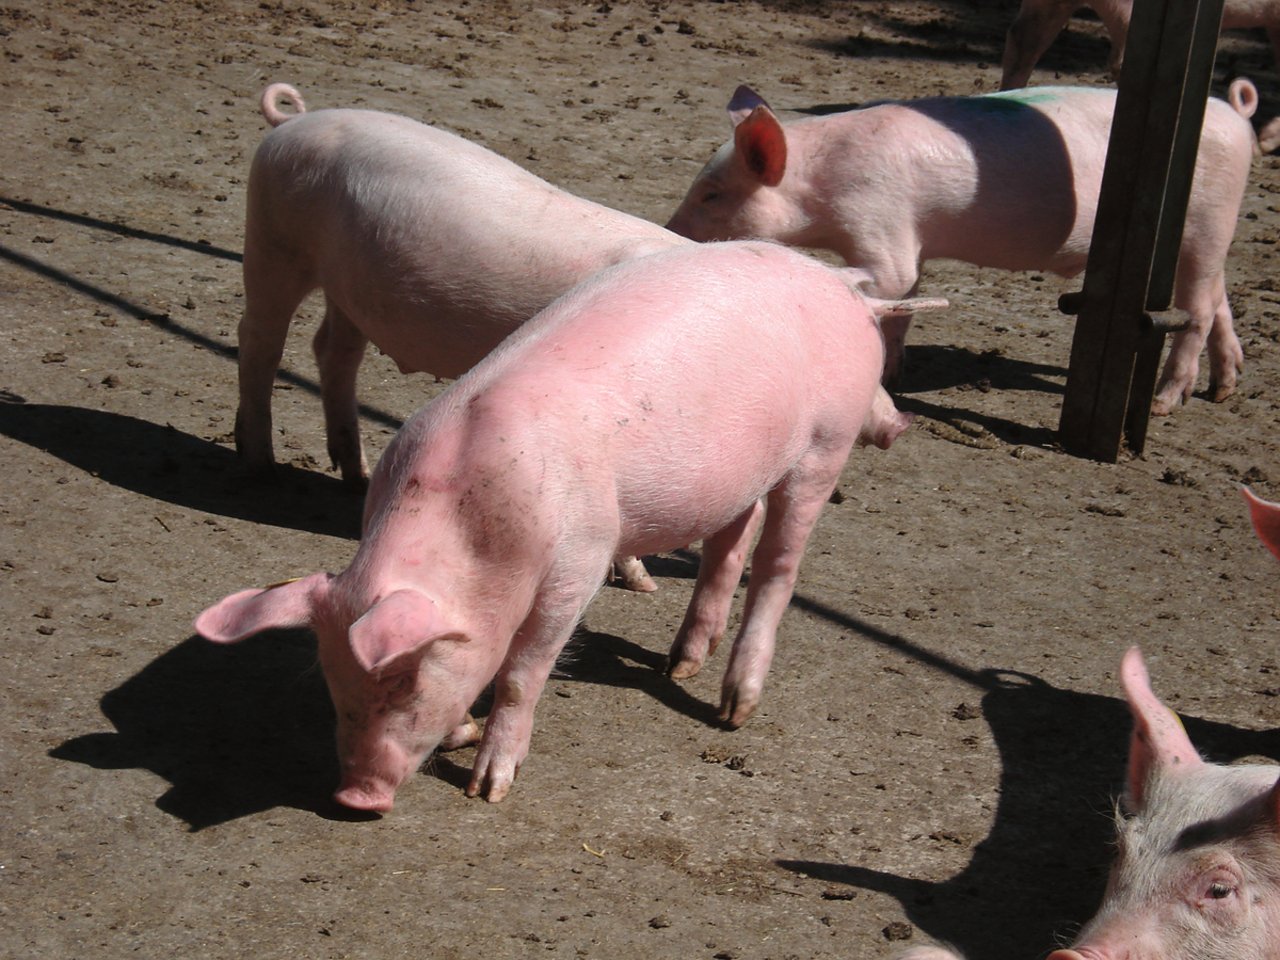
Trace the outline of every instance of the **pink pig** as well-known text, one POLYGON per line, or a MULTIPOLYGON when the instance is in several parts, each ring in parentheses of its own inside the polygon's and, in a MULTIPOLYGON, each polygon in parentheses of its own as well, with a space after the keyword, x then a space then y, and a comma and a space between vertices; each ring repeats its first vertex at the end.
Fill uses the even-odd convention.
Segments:
MULTIPOLYGON (((455 378, 474 365, 511 331, 576 282, 610 264, 687 242, 657 225, 564 192, 492 152, 449 133, 392 114, 355 110, 326 110, 289 118, 276 103, 287 96, 301 115, 306 109, 298 92, 286 84, 272 84, 262 92, 261 111, 274 128, 256 151, 249 179, 244 252, 245 307, 239 329, 239 401, 235 430, 237 450, 250 472, 267 472, 273 464, 271 404, 273 383, 293 313, 309 291, 323 288, 327 311, 314 339, 330 458, 348 484, 362 487, 368 472, 358 427, 356 376, 368 340, 394 359, 401 371, 455 378)), ((615 576, 630 590, 656 589, 639 558, 619 558, 615 576)))
POLYGON ((401 116, 365 110, 335 109, 306 113, 297 91, 285 84, 271 84, 262 93, 261 110, 273 127, 255 153, 249 178, 244 249, 245 308, 239 329, 240 404, 236 422, 237 449, 248 468, 262 471, 272 466, 271 392, 292 315, 307 293, 322 288, 327 308, 315 340, 330 457, 346 482, 361 486, 368 473, 357 422, 356 373, 369 340, 396 362, 401 371, 456 378, 473 366, 515 328, 577 282, 607 265, 686 242, 655 224, 569 194, 475 143, 401 116), (276 105, 282 96, 291 99, 299 113, 291 118, 276 105))
MULTIPOLYGON (((1045 960, 1280 960, 1280 766, 1263 764, 1226 766, 1206 763, 1195 750, 1175 713, 1160 702, 1152 691, 1142 655, 1135 646, 1124 655, 1120 678, 1134 722, 1122 815, 1117 819, 1117 854, 1100 911, 1080 932, 1071 948, 1053 951, 1045 960)), ((960 960, 953 952, 933 946, 916 948, 898 956, 898 960, 960 960)))
POLYGON ((745 613, 724 676, 720 717, 734 727, 746 721, 759 702, 779 620, 788 604, 806 540, 858 436, 887 445, 907 424, 878 385, 884 355, 875 316, 900 307, 864 299, 848 277, 800 254, 764 242, 682 247, 608 268, 553 303, 406 423, 382 456, 371 480, 360 549, 342 574, 317 573, 286 585, 235 593, 199 615, 195 629, 210 640, 230 643, 269 628, 310 626, 317 632, 321 664, 336 707, 342 782, 335 797, 348 807, 390 810, 397 788, 442 741, 455 745, 475 736, 466 711, 491 680, 496 688, 467 793, 502 800, 529 750, 535 705, 556 659, 616 554, 662 551, 704 539, 703 559, 688 612, 671 650, 672 674, 694 674, 721 637, 756 525, 764 524, 752 562, 745 613))
MULTIPOLYGON (((1035 65, 1066 25, 1073 13, 1082 8, 1091 8, 1103 23, 1111 41, 1109 67, 1114 77, 1118 78, 1123 61, 1126 39, 1133 8, 1133 0, 1022 0, 1017 14, 1008 31, 1002 59, 1001 90, 1025 87, 1035 65)), ((1264 27, 1280 60, 1280 0, 1224 0, 1222 29, 1264 27)), ((1272 120, 1264 128, 1259 138, 1262 151, 1268 152, 1280 145, 1280 120, 1272 120)))
MULTIPOLYGON (((915 289, 924 262, 940 257, 1009 270, 1048 270, 1070 278, 1085 269, 1115 101, 1114 90, 1045 87, 1011 93, 895 102, 783 124, 752 89, 740 86, 728 106, 735 132, 698 175, 667 227, 695 240, 755 237, 832 250, 873 277, 872 292, 881 297, 902 297, 915 289)), ((1164 415, 1192 395, 1202 347, 1209 343, 1211 396, 1220 401, 1233 393, 1244 360, 1225 291, 1224 269, 1252 159, 1253 133, 1245 117, 1256 107, 1256 91, 1246 80, 1232 86, 1232 105, 1210 100, 1180 254, 1175 303, 1190 314, 1190 327, 1175 334, 1152 410, 1164 415)), ((909 316, 884 325, 889 383, 899 374, 909 316)))

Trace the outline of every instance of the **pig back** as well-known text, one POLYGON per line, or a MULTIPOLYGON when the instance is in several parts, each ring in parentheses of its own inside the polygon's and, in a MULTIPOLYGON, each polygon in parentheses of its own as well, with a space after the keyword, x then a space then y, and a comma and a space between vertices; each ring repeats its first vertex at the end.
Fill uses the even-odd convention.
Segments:
POLYGON ((628 255, 638 245, 667 245, 682 242, 660 226, 566 193, 492 151, 450 133, 396 115, 361 110, 324 110, 298 116, 267 134, 253 161, 246 243, 297 265, 356 326, 405 370, 456 378, 480 360, 509 332, 583 277, 628 255))

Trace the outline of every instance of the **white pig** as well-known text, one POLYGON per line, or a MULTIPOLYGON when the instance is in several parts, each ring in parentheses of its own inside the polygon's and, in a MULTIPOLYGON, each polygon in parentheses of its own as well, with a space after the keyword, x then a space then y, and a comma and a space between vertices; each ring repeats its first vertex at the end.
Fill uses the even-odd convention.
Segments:
POLYGON ((682 247, 608 268, 556 301, 404 424, 383 455, 370 483, 361 546, 342 574, 317 573, 285 585, 233 594, 198 616, 196 630, 213 641, 233 642, 268 628, 310 626, 317 632, 320 660, 336 708, 342 779, 336 798, 352 808, 388 811, 398 787, 444 738, 454 745, 471 735, 466 710, 492 680, 495 694, 466 793, 498 801, 506 794, 529 750, 534 708, 555 661, 615 555, 666 550, 704 539, 703 557, 689 611, 671 649, 672 673, 694 673, 721 637, 755 526, 763 514, 763 529, 752 560, 745 613, 723 678, 721 718, 736 727, 758 704, 779 620, 790 599, 805 542, 858 436, 887 445, 907 424, 878 385, 884 355, 875 315, 896 307, 868 301, 838 271, 774 244, 742 243, 682 247))
MULTIPOLYGON (((269 471, 273 463, 271 393, 292 315, 307 294, 318 288, 324 291, 327 312, 314 339, 330 459, 348 485, 363 486, 368 470, 357 422, 356 375, 370 340, 403 371, 455 378, 474 365, 516 327, 578 281, 608 265, 686 242, 655 224, 562 191, 497 154, 450 133, 386 112, 337 109, 306 113, 299 93, 287 84, 271 84, 261 95, 261 111, 274 128, 255 153, 249 178, 243 265, 245 300, 239 331, 239 404, 235 428, 237 451, 250 473, 269 471), (277 106, 280 98, 290 98, 299 114, 291 118, 277 106)), ((621 559, 620 578, 631 589, 655 589, 637 558, 621 559)))
MULTIPOLYGON (((1048 270, 1070 278, 1084 270, 1090 243, 1115 100, 1114 91, 1092 88, 1045 87, 1007 93, 894 102, 781 124, 767 104, 749 87, 739 87, 728 107, 734 133, 700 172, 667 227, 696 240, 754 237, 831 250, 872 276, 871 293, 893 299, 914 291, 924 262, 938 257, 1009 270, 1048 270)), ((1224 269, 1252 159, 1253 132, 1244 116, 1256 106, 1256 92, 1248 81, 1235 82, 1231 104, 1209 101, 1180 255, 1174 303, 1190 315, 1190 327, 1174 335, 1152 410, 1165 415, 1193 393, 1202 346, 1209 344, 1211 397, 1220 401, 1233 393, 1244 360, 1225 292, 1224 269)), ((909 317, 885 323, 888 383, 899 374, 909 317)))
MULTIPOLYGON (((1141 653, 1135 646, 1123 656, 1120 679, 1134 722, 1122 810, 1117 819, 1117 851, 1100 911, 1081 931, 1070 948, 1053 951, 1045 960, 1280 960, 1280 766, 1266 764, 1218 765, 1205 762, 1195 750, 1175 713, 1158 700, 1152 689, 1141 653)), ((897 960, 960 960, 957 954, 939 947, 921 947, 902 954, 897 960)))
MULTIPOLYGON (((1036 64, 1076 11, 1086 7, 1092 9, 1103 23, 1111 41, 1109 67, 1114 77, 1118 78, 1124 55, 1125 44, 1133 7, 1133 0, 1022 0, 1017 14, 1008 31, 1002 58, 1001 90, 1018 88, 1026 85, 1036 64)), ((1280 0, 1225 0, 1223 7, 1222 29, 1264 27, 1280 60, 1280 0)), ((1259 138, 1261 149, 1268 152, 1280 144, 1280 120, 1273 120, 1265 126, 1259 138)))

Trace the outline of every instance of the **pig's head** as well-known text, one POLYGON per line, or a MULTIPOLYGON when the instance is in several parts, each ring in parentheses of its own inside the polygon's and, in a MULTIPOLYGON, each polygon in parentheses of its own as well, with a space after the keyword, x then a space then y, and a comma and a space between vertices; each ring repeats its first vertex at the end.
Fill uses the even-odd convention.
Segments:
POLYGON ((766 102, 747 86, 739 86, 728 106, 734 137, 719 148, 694 181, 666 228, 696 241, 743 239, 767 239, 796 244, 808 225, 798 200, 798 192, 784 179, 788 169, 788 145, 786 131, 766 102))
POLYGON ((399 589, 376 598, 371 604, 353 603, 330 574, 320 573, 272 588, 247 590, 229 596, 200 614, 194 627, 203 638, 220 643, 234 643, 265 630, 310 627, 317 635, 320 662, 337 714, 337 745, 342 774, 335 800, 354 809, 382 813, 391 810, 396 790, 446 737, 464 724, 468 707, 479 690, 469 681, 477 672, 467 635, 447 625, 435 601, 415 589, 399 589))
POLYGON ((1153 694, 1140 652, 1134 647, 1124 657, 1120 676, 1134 722, 1123 810, 1118 826, 1118 850, 1101 911, 1080 933, 1073 948, 1055 951, 1047 960, 1280 960, 1280 768, 1272 766, 1221 766, 1203 762, 1189 740, 1177 716, 1153 694))

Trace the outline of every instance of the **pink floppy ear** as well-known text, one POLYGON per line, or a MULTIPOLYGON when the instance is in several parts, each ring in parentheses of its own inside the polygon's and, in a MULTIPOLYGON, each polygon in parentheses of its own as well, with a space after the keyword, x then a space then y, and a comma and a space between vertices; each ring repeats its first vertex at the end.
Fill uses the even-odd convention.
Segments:
POLYGON ((1149 676, 1139 648, 1135 646, 1126 651, 1121 666, 1121 682, 1134 722, 1128 765, 1126 807, 1132 812, 1140 812, 1145 802, 1145 792, 1155 772, 1184 771, 1201 765, 1203 761, 1191 743, 1177 715, 1157 698, 1150 685, 1149 676))
POLYGON ((742 159, 751 175, 763 185, 773 187, 781 181, 785 172, 787 157, 787 143, 783 127, 771 110, 764 104, 752 110, 750 114, 734 128, 734 139, 736 152, 742 159))
POLYGON ((348 636, 355 659, 363 668, 372 673, 384 671, 395 662, 418 652, 433 641, 444 639, 467 640, 464 634, 447 626, 436 603, 418 590, 402 589, 393 592, 375 604, 351 626, 348 636))
POLYGON ((740 85, 736 89, 727 107, 731 123, 735 127, 748 117, 752 111, 761 106, 768 108, 767 102, 748 85, 740 85))
POLYGON ((218 643, 235 643, 264 630, 310 626, 316 599, 327 591, 331 574, 317 573, 307 577, 264 589, 249 589, 230 595, 202 612, 195 620, 195 630, 206 639, 218 643))
POLYGON ((1280 504, 1259 498, 1247 487, 1242 487, 1241 492, 1248 505, 1252 522, 1259 540, 1280 560, 1280 504))

